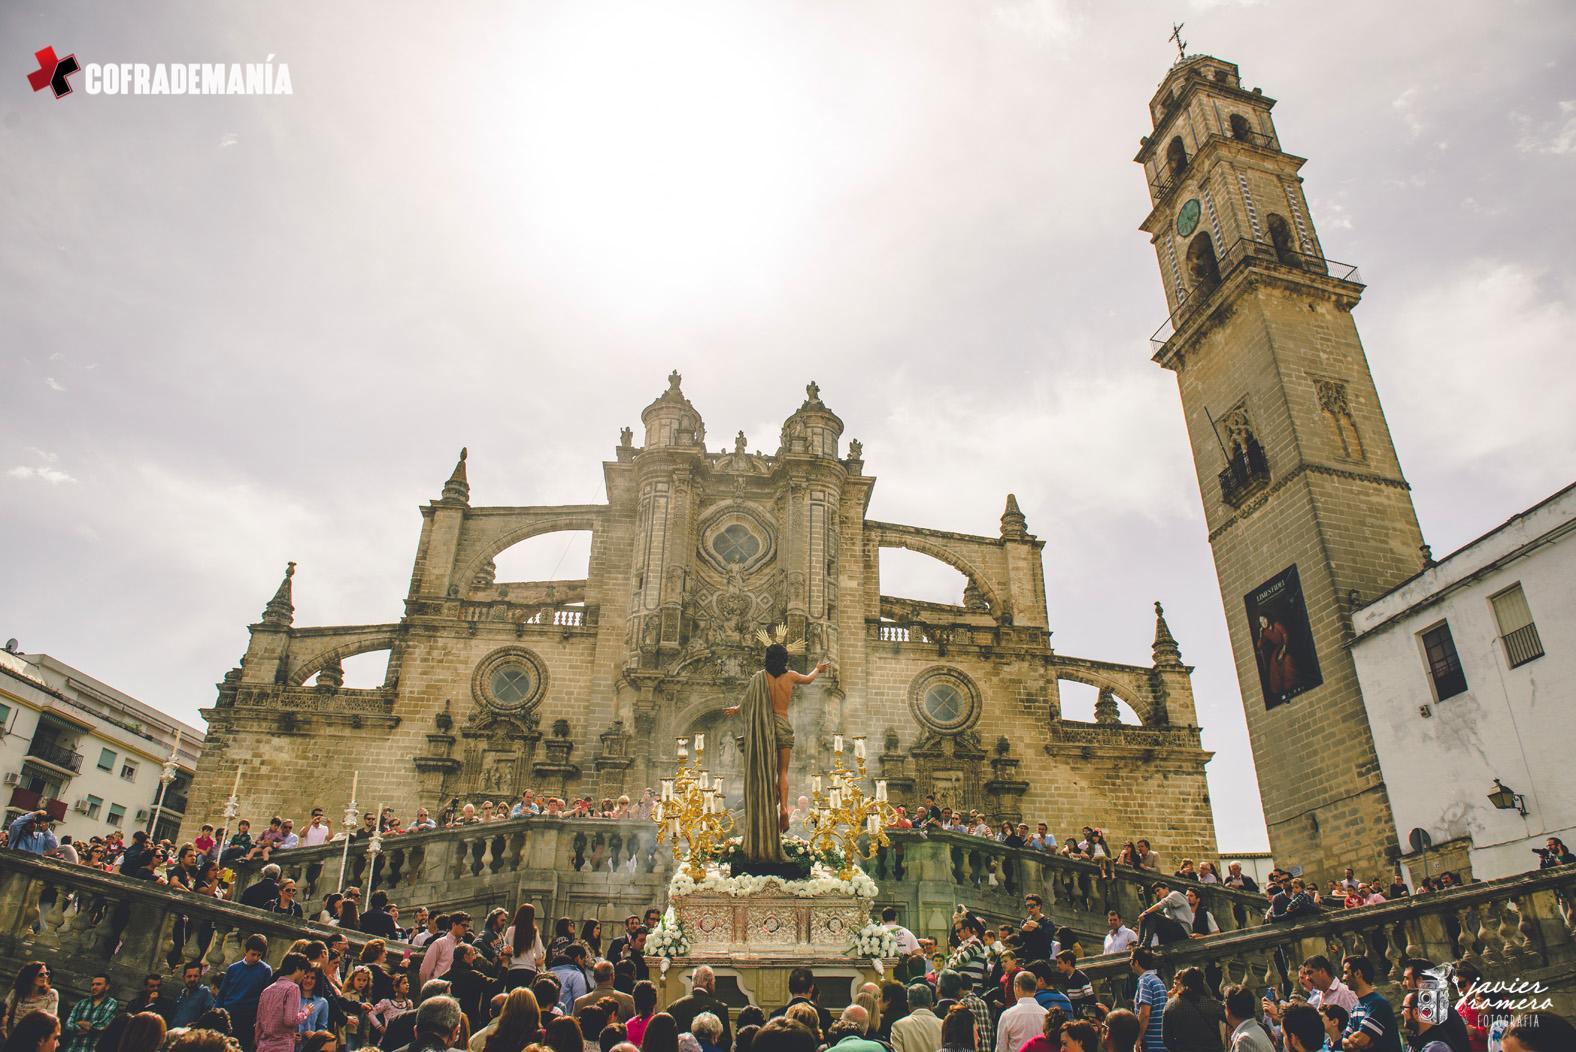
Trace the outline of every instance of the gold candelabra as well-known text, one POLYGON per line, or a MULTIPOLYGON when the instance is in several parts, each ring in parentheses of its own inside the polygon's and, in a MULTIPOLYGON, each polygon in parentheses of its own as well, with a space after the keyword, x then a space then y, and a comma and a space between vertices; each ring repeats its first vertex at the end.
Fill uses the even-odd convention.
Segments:
POLYGON ((657 841, 671 841, 676 860, 686 862, 686 871, 693 880, 700 881, 705 877, 704 860, 715 856, 733 829, 734 820, 726 805, 725 787, 722 779, 713 779, 704 766, 705 735, 697 734, 694 739, 694 762, 691 766, 689 752, 690 738, 677 738, 676 752, 679 765, 674 779, 661 779, 660 796, 652 815, 657 825, 657 841))
POLYGON ((834 765, 825 777, 812 777, 812 809, 806 820, 811 849, 819 854, 840 848, 844 862, 839 872, 840 879, 852 878, 855 858, 869 859, 890 842, 885 829, 895 818, 895 810, 887 801, 887 782, 875 780, 873 796, 865 794, 862 784, 867 776, 865 736, 851 737, 855 767, 851 769, 845 765, 844 736, 838 733, 833 739, 834 765), (861 849, 860 838, 867 838, 861 849))

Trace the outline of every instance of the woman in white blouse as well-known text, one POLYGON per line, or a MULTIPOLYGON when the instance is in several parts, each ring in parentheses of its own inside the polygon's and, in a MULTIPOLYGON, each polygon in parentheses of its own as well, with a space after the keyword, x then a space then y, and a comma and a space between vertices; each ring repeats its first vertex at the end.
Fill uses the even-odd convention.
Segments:
POLYGON ((500 946, 499 958, 508 958, 505 988, 509 990, 528 985, 545 966, 546 953, 536 921, 536 911, 533 905, 526 903, 520 905, 510 927, 504 932, 500 946))

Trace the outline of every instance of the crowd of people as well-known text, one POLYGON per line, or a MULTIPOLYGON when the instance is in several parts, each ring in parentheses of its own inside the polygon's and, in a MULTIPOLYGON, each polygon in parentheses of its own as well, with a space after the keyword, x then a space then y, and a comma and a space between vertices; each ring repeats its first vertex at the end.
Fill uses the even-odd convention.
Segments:
MULTIPOLYGON (((229 897, 235 863, 262 863, 257 878, 235 897, 239 904, 339 928, 331 937, 296 939, 272 970, 264 935, 246 938, 243 958, 216 975, 202 965, 213 932, 183 919, 176 925, 170 977, 147 975, 142 990, 119 998, 106 975, 94 978, 87 996, 63 1014, 45 962, 31 962, 17 975, 0 1020, 7 1052, 132 1052, 351 1052, 372 1046, 390 1052, 790 1052, 1018 1052, 1400 1052, 1485 1052, 1488 1019, 1466 1007, 1435 1024, 1416 999, 1430 962, 1409 962, 1399 1011, 1373 989, 1373 968, 1364 957, 1346 957, 1338 980, 1328 959, 1310 956, 1281 987, 1258 992, 1227 986, 1196 968, 1182 968, 1166 985, 1155 968, 1168 945, 1220 930, 1207 904, 1210 884, 1264 894, 1271 923, 1331 908, 1367 905, 1410 893, 1400 882, 1362 881, 1349 869, 1327 892, 1277 868, 1262 889, 1234 863, 1225 868, 1186 860, 1151 885, 1155 902, 1128 922, 1112 911, 1101 946, 1085 948, 1073 930, 1050 923, 1039 894, 1026 894, 1022 921, 993 927, 961 907, 944 941, 917 938, 888 908, 882 918, 898 945, 899 968, 882 984, 867 984, 836 1019, 821 1004, 814 974, 795 972, 788 1002, 772 1012, 723 1004, 710 968, 695 969, 690 993, 664 1006, 648 974, 645 941, 660 911, 631 917, 606 941, 599 921, 560 917, 546 929, 529 903, 480 918, 415 907, 406 918, 383 889, 364 902, 354 886, 307 905, 270 854, 335 836, 321 810, 314 810, 302 833, 278 817, 254 840, 243 822, 229 838, 211 829, 177 848, 135 833, 56 843, 45 813, 24 814, 5 832, 12 847, 216 897, 229 897), (1102 1002, 1079 963, 1093 953, 1129 954, 1132 978, 1113 1003, 1102 1002), (374 936, 352 953, 347 930, 374 936)), ((1033 850, 1057 844, 1042 822, 1033 833, 1023 823, 980 834, 978 818, 927 803, 912 816, 898 812, 902 828, 956 828, 1033 850)), ((499 820, 505 809, 454 803, 431 820, 423 808, 404 830, 393 813, 365 813, 354 838, 499 820)), ((1053 850, 1163 874, 1159 856, 1140 838, 1112 856, 1099 830, 1089 828, 1053 850)), ((1505 1049, 1576 1048, 1546 1039, 1571 1032, 1562 1018, 1546 1013, 1508 1033, 1505 1049)), ((510 810, 521 814, 561 814, 562 801, 527 792, 510 810)), ((1543 865, 1576 863, 1560 841, 1550 840, 1543 865)), ((607 817, 647 805, 619 798, 607 817)), ((1469 983, 1477 973, 1463 962, 1455 978, 1469 983)))
POLYGON ((86 994, 65 1012, 45 961, 22 966, 0 1010, 4 1052, 216 1052, 759 1052, 1403 1052, 1488 1052, 1491 1031, 1503 1052, 1567 1052, 1576 1047, 1576 1027, 1550 1011, 1501 1021, 1470 995, 1481 974, 1465 961, 1456 968, 1450 997, 1424 997, 1435 973, 1429 961, 1406 962, 1399 1007, 1374 988, 1375 968, 1367 957, 1347 956, 1338 970, 1319 954, 1303 960, 1293 981, 1257 992, 1236 984, 1216 990, 1201 968, 1184 966, 1166 984, 1158 972, 1159 955, 1113 913, 1103 952, 1127 952, 1132 982, 1114 1004, 1101 1000, 1080 965, 1084 951, 1072 931, 1052 927, 1037 896, 1030 894, 1022 922, 994 929, 965 909, 956 913, 945 953, 934 959, 888 908, 882 918, 899 943, 900 965, 883 982, 862 984, 836 1015, 821 1003, 821 984, 809 968, 789 973, 787 1002, 773 1007, 738 1003, 737 987, 722 993, 712 966, 696 966, 683 996, 666 1000, 648 974, 643 939, 656 911, 626 918, 617 937, 604 943, 600 923, 560 919, 544 933, 531 904, 491 912, 479 926, 463 911, 440 916, 410 938, 423 952, 395 954, 381 937, 353 952, 344 933, 295 940, 272 969, 267 937, 247 936, 241 960, 208 975, 200 958, 182 962, 174 990, 159 973, 148 975, 139 991, 116 992, 107 974, 94 976, 86 994))

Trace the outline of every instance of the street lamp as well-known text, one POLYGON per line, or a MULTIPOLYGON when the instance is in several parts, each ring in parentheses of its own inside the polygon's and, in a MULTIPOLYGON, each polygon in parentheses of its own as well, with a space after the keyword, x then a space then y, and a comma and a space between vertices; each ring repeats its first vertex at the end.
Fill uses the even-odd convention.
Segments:
POLYGON ((155 805, 149 827, 147 831, 150 837, 154 837, 157 824, 169 786, 176 779, 176 767, 181 739, 181 731, 177 729, 169 758, 164 761, 159 778, 160 788, 156 798, 155 805))
POLYGON ((345 841, 343 846, 341 866, 337 890, 343 891, 345 884, 345 876, 348 860, 348 855, 351 837, 356 821, 359 816, 359 809, 356 798, 359 781, 359 771, 354 771, 351 798, 344 812, 343 836, 345 841))
POLYGON ((1493 790, 1488 794, 1488 798, 1495 808, 1501 810, 1517 810, 1521 816, 1526 816, 1528 812, 1525 805, 1525 797, 1506 786, 1496 777, 1493 790))
POLYGON ((366 889, 368 898, 370 902, 372 888, 377 876, 377 867, 378 857, 382 849, 383 842, 381 808, 381 803, 379 809, 374 812, 376 816, 373 829, 366 850, 367 854, 366 889))

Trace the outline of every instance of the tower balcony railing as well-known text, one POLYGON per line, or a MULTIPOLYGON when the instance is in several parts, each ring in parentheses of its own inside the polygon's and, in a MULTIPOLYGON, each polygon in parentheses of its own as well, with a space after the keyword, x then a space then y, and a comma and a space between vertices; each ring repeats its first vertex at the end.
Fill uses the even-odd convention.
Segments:
POLYGON ((1215 292, 1242 268, 1249 265, 1317 274, 1358 285, 1364 284, 1358 266, 1298 251, 1266 241, 1243 238, 1234 243, 1215 263, 1215 273, 1195 282, 1194 288, 1184 293, 1176 308, 1150 337, 1153 353, 1158 354, 1176 333, 1196 314, 1213 300, 1215 292))
POLYGON ((1205 147, 1217 142, 1237 142, 1270 150, 1278 150, 1278 145, 1274 137, 1257 131, 1247 130, 1234 134, 1211 133, 1203 138, 1194 154, 1180 169, 1174 170, 1167 164, 1159 176, 1150 182, 1153 201, 1157 205, 1182 183, 1195 168, 1198 158, 1203 154, 1205 147))
POLYGON ((1235 508, 1270 480, 1270 472, 1266 455, 1256 441, 1251 443, 1246 449, 1239 449, 1238 453, 1218 475, 1223 502, 1235 508))

